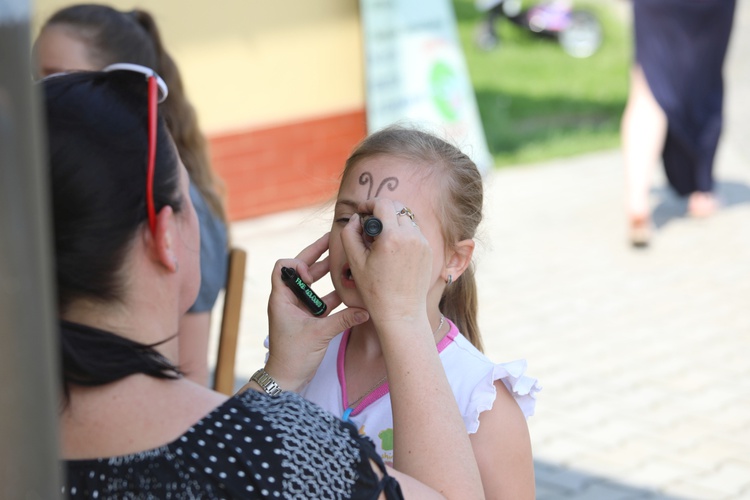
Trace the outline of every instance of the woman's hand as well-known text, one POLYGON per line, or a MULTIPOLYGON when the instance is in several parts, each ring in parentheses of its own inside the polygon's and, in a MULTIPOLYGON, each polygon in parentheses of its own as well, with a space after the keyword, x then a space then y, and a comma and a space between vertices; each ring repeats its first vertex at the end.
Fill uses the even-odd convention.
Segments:
MULTIPOLYGON (((434 336, 427 314, 427 296, 431 281, 432 253, 428 241, 411 218, 419 219, 401 204, 387 199, 373 199, 358 205, 357 212, 372 213, 380 219, 383 225, 382 232, 371 241, 363 239, 360 218, 355 214, 341 232, 342 243, 356 287, 371 317, 379 338, 388 377, 394 427, 394 467, 403 473, 413 476, 449 498, 483 498, 481 478, 465 426, 436 348, 434 336)), ((427 493, 421 489, 409 490, 421 499, 427 493)))
MULTIPOLYGON (((331 339, 338 333, 370 319, 367 311, 356 308, 348 308, 338 312, 318 317, 313 316, 281 279, 281 267, 294 268, 306 284, 311 285, 329 272, 328 259, 318 260, 328 248, 329 232, 318 240, 306 248, 294 259, 285 259, 277 261, 274 267, 272 277, 272 289, 268 305, 269 327, 269 356, 265 369, 284 390, 298 391, 304 387, 314 375, 325 353, 331 339)), ((322 298, 329 312, 339 305, 341 301, 335 291, 322 298)))
POLYGON ((370 199, 359 205, 358 212, 371 213, 378 217, 383 224, 383 232, 366 244, 363 238, 360 217, 355 214, 341 233, 342 242, 357 288, 374 320, 378 323, 401 322, 423 317, 426 313, 426 298, 430 283, 432 253, 428 242, 409 215, 396 215, 406 207, 392 199, 370 199))

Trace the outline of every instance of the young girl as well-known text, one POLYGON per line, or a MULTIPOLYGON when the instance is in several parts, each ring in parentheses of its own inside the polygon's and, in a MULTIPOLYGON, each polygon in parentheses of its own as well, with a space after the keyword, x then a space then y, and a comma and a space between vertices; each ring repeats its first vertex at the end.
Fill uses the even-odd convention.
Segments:
MULTIPOLYGON (((474 163, 455 147, 429 134, 415 130, 392 127, 371 135, 360 144, 346 162, 336 203, 329 245, 330 274, 336 291, 343 303, 350 307, 364 307, 356 275, 351 272, 341 241, 341 232, 351 219, 362 220, 357 207, 371 198, 390 198, 404 205, 397 215, 411 218, 429 242, 432 252, 432 262, 426 306, 436 346, 464 420, 480 470, 487 498, 532 499, 535 493, 532 454, 525 417, 533 414, 536 394, 540 388, 536 380, 523 375, 525 361, 496 365, 481 353, 482 346, 477 323, 477 295, 472 260, 475 232, 482 218, 483 181, 474 163)), ((343 332, 333 339, 316 374, 302 392, 305 397, 357 426, 362 433, 371 437, 384 460, 391 463, 401 438, 398 428, 394 428, 388 374, 376 328, 371 320, 343 332)), ((373 249, 381 235, 374 238, 363 236, 373 249)))

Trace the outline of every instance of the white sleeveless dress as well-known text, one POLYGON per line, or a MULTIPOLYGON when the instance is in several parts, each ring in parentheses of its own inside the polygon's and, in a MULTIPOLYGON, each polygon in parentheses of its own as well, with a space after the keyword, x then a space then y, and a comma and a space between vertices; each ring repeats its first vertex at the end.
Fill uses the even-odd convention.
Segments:
MULTIPOLYGON (((469 342, 451 321, 446 318, 451 330, 436 346, 468 432, 475 433, 479 426, 479 416, 481 412, 491 409, 496 396, 495 381, 501 380, 512 394, 526 417, 533 415, 537 396, 542 387, 537 380, 525 375, 526 360, 518 360, 507 363, 495 364, 469 342)), ((344 372, 344 356, 350 333, 348 329, 337 336, 331 341, 321 364, 312 380, 301 392, 302 396, 345 420, 351 420, 357 427, 360 433, 369 436, 374 442, 378 452, 386 463, 393 464, 393 423, 388 383, 384 382, 363 399, 352 410, 346 395, 346 382, 344 372)))

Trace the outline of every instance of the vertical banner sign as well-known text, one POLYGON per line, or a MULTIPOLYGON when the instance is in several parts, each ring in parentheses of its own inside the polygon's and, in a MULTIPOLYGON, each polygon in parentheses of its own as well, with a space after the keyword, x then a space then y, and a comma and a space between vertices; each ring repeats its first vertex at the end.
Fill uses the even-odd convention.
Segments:
POLYGON ((475 97, 458 37, 455 15, 450 0, 360 0, 366 63, 366 104, 368 133, 373 132, 394 123, 412 124, 435 133, 453 143, 472 158, 484 174, 493 164, 482 126, 475 97))

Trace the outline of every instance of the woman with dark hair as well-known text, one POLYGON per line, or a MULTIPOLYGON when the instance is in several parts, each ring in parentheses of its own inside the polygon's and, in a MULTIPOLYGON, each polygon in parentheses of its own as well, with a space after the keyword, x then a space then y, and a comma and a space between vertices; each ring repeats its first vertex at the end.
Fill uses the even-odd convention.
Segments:
POLYGON ((46 21, 35 44, 35 52, 38 60, 40 76, 72 70, 99 70, 113 63, 135 63, 154 69, 164 80, 169 88, 170 98, 161 105, 161 110, 180 157, 190 176, 190 196, 197 213, 200 227, 201 282, 198 297, 181 321, 180 363, 187 377, 201 384, 208 383, 208 366, 207 359, 211 311, 219 293, 226 281, 228 239, 226 218, 221 193, 224 187, 210 166, 206 140, 199 128, 195 110, 187 100, 178 68, 161 43, 161 37, 153 17, 143 10, 123 12, 105 5, 81 4, 60 9, 46 21))
MULTIPOLYGON (((189 194, 188 176, 156 107, 156 92, 166 95, 166 86, 146 67, 113 64, 102 72, 81 72, 49 77, 42 82, 46 112, 65 402, 60 415, 61 452, 66 479, 62 494, 71 498, 401 498, 482 498, 481 482, 469 441, 433 342, 431 328, 421 305, 428 289, 430 249, 419 228, 402 220, 391 200, 370 200, 360 208, 381 218, 384 227, 376 245, 365 245, 359 225, 351 224, 340 236, 367 309, 349 308, 317 319, 299 307, 295 294, 282 283, 281 266, 293 268, 309 283, 328 273, 327 260, 318 260, 328 247, 327 235, 301 252, 297 258, 278 260, 273 272, 269 308, 270 358, 238 395, 229 398, 183 378, 178 361, 179 320, 194 300, 199 286, 199 227, 189 194), (341 421, 294 393, 312 377, 331 338, 342 329, 367 321, 371 316, 378 326, 392 385, 394 420, 405 433, 397 435, 396 471, 385 467, 368 439, 360 436, 354 426, 341 421)), ((330 312, 342 302, 334 292, 323 298, 330 312)))

